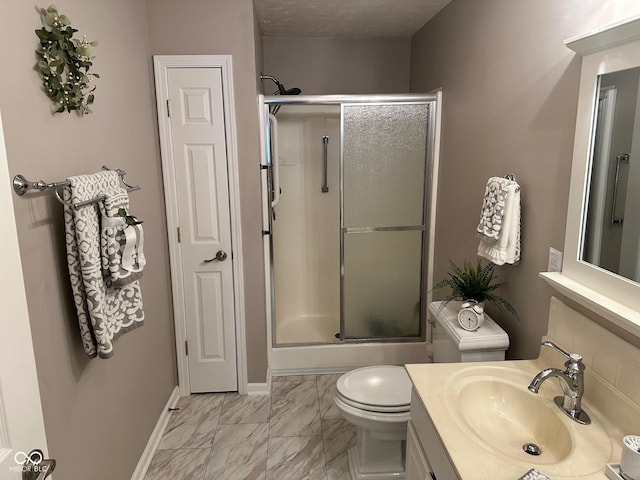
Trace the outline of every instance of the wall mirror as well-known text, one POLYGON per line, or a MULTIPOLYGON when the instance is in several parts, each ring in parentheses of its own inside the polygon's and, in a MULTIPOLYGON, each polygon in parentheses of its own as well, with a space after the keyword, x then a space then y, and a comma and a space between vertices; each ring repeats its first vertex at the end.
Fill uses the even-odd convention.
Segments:
POLYGON ((640 66, 615 72, 599 75, 593 109, 595 118, 591 141, 592 145, 586 196, 585 213, 582 231, 581 260, 633 281, 640 282, 640 99, 639 94, 640 66))
POLYGON ((588 34, 579 36, 565 41, 566 46, 582 55, 582 66, 576 123, 562 272, 542 273, 542 277, 561 293, 578 302, 614 324, 611 329, 622 335, 640 337, 640 158, 640 17, 636 17, 588 34))

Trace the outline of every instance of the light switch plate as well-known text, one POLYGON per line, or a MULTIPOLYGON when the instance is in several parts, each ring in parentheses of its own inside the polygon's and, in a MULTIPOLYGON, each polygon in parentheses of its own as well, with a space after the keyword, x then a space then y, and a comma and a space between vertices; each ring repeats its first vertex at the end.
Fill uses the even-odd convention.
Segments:
POLYGON ((563 252, 556 249, 550 246, 549 252, 548 267, 548 272, 562 272, 562 266, 563 252))

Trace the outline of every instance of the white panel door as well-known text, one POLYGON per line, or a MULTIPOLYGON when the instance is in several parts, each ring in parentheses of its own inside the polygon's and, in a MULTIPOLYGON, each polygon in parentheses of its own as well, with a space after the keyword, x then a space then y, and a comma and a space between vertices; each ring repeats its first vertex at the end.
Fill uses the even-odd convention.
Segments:
MULTIPOLYGON (((2 251, 2 275, 0 275, 0 305, 2 305, 2 316, 0 320, 0 480, 22 480, 22 470, 28 454, 35 448, 42 450, 46 458, 46 442, 39 390, 34 357, 18 243, 5 148, 0 118, 0 209, 3 213, 3 221, 0 225, 0 251, 2 251)), ((31 463, 27 466, 33 469, 48 469, 48 462, 42 462, 38 453, 30 456, 31 463)))
POLYGON ((230 212, 222 78, 221 68, 168 68, 168 91, 170 102, 170 124, 178 213, 181 237, 180 245, 188 353, 190 392, 237 391, 233 274, 231 258, 231 239, 230 212))

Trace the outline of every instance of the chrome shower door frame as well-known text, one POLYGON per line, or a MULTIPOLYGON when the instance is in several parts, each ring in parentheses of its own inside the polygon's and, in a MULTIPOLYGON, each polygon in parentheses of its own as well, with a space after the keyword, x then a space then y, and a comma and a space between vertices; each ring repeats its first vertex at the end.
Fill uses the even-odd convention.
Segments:
POLYGON ((406 97, 406 100, 395 95, 385 99, 381 99, 374 95, 371 101, 366 101, 366 96, 359 96, 356 102, 341 102, 340 168, 340 283, 340 341, 346 343, 395 343, 425 341, 426 337, 426 317, 427 313, 426 288, 429 283, 427 267, 428 263, 428 232, 427 227, 430 223, 429 206, 429 196, 434 152, 435 118, 436 97, 431 95, 406 97), (405 105, 426 105, 428 122, 425 141, 425 177, 423 181, 423 194, 422 225, 416 225, 373 227, 344 227, 344 220, 344 113, 345 107, 357 105, 378 106, 405 105), (384 231, 422 231, 421 261, 420 308, 419 331, 418 336, 403 337, 377 337, 345 338, 346 321, 345 302, 345 233, 370 233, 384 231))
MULTIPOLYGON (((266 111, 260 110, 266 117, 266 135, 267 165, 260 167, 266 169, 269 200, 271 197, 271 170, 269 122, 268 117, 269 107, 273 105, 341 105, 340 172, 339 194, 340 203, 340 343, 383 343, 424 342, 427 337, 426 319, 429 291, 431 281, 428 270, 430 251, 434 248, 430 243, 429 226, 432 225, 430 202, 431 190, 434 186, 435 178, 434 161, 436 153, 436 117, 438 94, 401 94, 379 95, 330 95, 264 96, 264 107, 266 111), (344 338, 345 325, 344 272, 344 186, 343 182, 344 164, 344 107, 355 105, 428 105, 427 115, 428 121, 425 154, 425 173, 423 194, 422 225, 391 227, 351 227, 350 232, 399 231, 422 230, 421 267, 421 297, 419 335, 410 337, 371 337, 352 339, 344 338)), ((276 316, 274 275, 272 208, 268 201, 268 228, 263 231, 263 235, 269 235, 270 253, 268 274, 271 279, 270 297, 271 309, 271 347, 300 346, 306 343, 286 344, 278 344, 276 340, 276 316)))

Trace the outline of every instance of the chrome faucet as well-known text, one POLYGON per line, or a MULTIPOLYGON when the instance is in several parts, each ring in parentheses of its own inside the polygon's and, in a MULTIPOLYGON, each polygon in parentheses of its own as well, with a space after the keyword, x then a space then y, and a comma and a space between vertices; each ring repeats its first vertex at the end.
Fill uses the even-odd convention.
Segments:
POLYGON ((554 377, 560 380, 562 390, 564 395, 555 397, 554 400, 556 404, 564 413, 575 421, 581 424, 587 425, 591 423, 589 416, 581 409, 581 402, 584 391, 584 377, 583 373, 586 368, 582 361, 582 356, 574 353, 569 353, 552 342, 548 341, 543 341, 540 345, 552 348, 560 352, 568 359, 564 364, 565 371, 555 368, 547 368, 538 373, 532 380, 528 388, 532 392, 537 394, 541 385, 548 379, 554 377))

